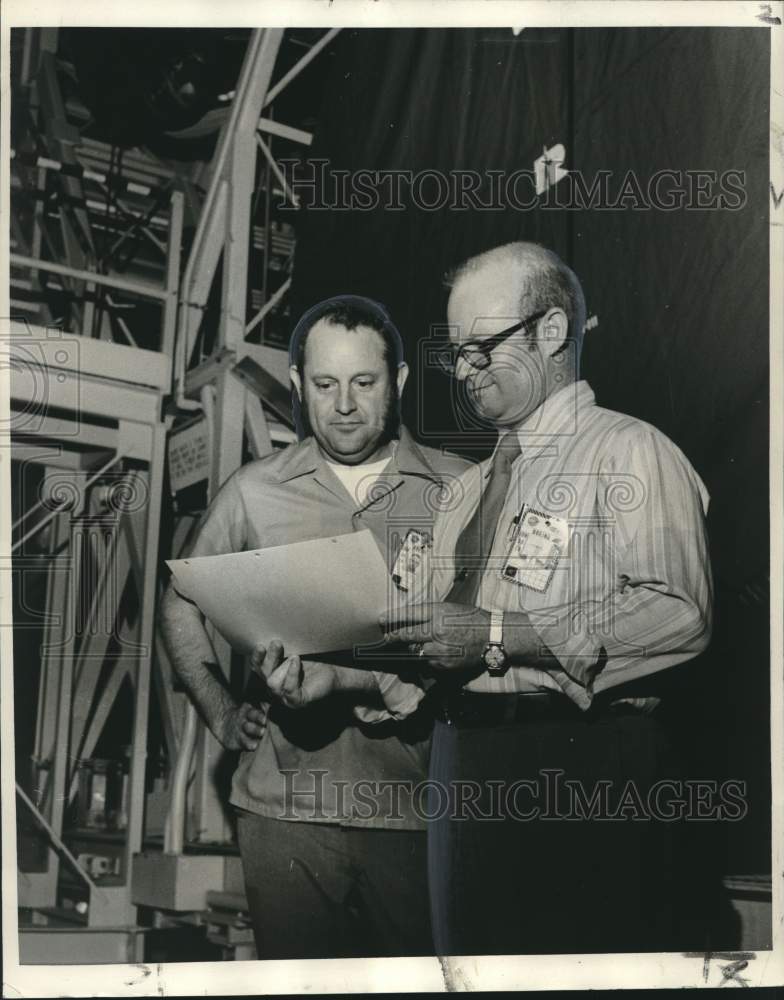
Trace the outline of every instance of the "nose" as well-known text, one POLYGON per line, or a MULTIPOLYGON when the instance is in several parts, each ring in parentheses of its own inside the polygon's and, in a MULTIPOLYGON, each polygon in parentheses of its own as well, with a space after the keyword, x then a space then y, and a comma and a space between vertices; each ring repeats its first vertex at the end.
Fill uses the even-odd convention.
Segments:
POLYGON ((353 390, 350 383, 345 385, 340 386, 336 395, 335 407, 338 413, 345 415, 352 413, 356 408, 355 402, 353 396, 353 390))

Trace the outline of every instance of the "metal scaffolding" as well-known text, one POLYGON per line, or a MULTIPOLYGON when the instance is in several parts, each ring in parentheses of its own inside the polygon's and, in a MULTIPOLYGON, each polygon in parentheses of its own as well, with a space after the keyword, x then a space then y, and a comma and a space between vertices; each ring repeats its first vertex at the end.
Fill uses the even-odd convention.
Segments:
MULTIPOLYGON (((216 772, 223 750, 199 720, 184 694, 178 691, 155 625, 162 559, 183 551, 197 519, 190 511, 175 520, 171 552, 159 549, 167 446, 187 430, 204 435, 208 460, 203 471, 209 498, 242 462, 245 446, 255 458, 294 438, 288 403, 287 352, 247 340, 289 291, 286 276, 249 319, 245 312, 257 156, 290 197, 266 135, 309 145, 310 133, 261 114, 337 34, 329 30, 273 85, 282 29, 253 30, 230 108, 225 110, 215 154, 200 178, 207 188, 186 262, 180 262, 186 209, 184 193, 139 152, 116 157, 74 134, 57 84, 55 31, 27 32, 20 82, 32 93, 34 110, 47 124, 45 142, 34 131, 14 151, 12 234, 12 301, 16 314, 7 341, 12 377, 12 444, 22 497, 15 529, 13 573, 20 575, 29 556, 46 562, 46 585, 38 698, 30 782, 17 781, 19 809, 46 837, 47 849, 38 870, 19 871, 19 905, 35 915, 22 936, 21 960, 40 961, 62 930, 64 884, 83 934, 104 932, 105 948, 138 959, 143 953, 135 905, 157 909, 156 927, 177 919, 206 924, 221 942, 220 928, 234 927, 230 953, 249 958, 251 947, 226 912, 241 911, 243 902, 228 822, 216 772), (119 699, 130 697, 132 710, 127 772, 119 776, 121 801, 114 830, 76 828, 67 820, 99 778, 108 797, 111 782, 93 760, 119 699), (160 822, 163 845, 150 838, 149 719, 155 717, 169 765, 164 798, 171 800, 160 822), (204 336, 210 290, 220 271, 221 287, 217 329, 204 336), (72 330, 58 329, 54 306, 66 301, 72 330), (132 248, 143 240, 151 259, 134 263, 132 248), (96 219, 113 229, 113 240, 97 239, 96 219), (150 307, 159 310, 158 331, 150 328, 150 307), (185 892, 183 879, 196 884, 197 895, 185 892), (35 503, 24 499, 35 488, 35 503)), ((212 636, 227 680, 231 677, 231 651, 219 635, 212 636)))

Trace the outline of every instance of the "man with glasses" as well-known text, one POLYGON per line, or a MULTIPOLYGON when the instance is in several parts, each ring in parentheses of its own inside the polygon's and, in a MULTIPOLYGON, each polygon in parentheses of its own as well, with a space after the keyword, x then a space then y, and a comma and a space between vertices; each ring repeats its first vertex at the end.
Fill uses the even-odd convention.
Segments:
MULTIPOLYGON (((676 948, 677 897, 674 830, 679 816, 677 776, 656 710, 662 691, 661 671, 693 658, 707 646, 711 626, 711 582, 704 526, 708 498, 703 484, 679 449, 656 429, 634 418, 600 408, 578 369, 586 309, 579 281, 555 254, 533 243, 513 243, 472 258, 455 272, 448 305, 451 347, 440 359, 478 416, 498 431, 493 457, 462 475, 458 501, 435 525, 429 589, 387 628, 390 642, 408 642, 421 659, 423 683, 438 712, 430 759, 429 881, 436 948, 440 954, 643 951, 676 948)), ((382 683, 387 710, 398 718, 414 703, 409 680, 382 683)))

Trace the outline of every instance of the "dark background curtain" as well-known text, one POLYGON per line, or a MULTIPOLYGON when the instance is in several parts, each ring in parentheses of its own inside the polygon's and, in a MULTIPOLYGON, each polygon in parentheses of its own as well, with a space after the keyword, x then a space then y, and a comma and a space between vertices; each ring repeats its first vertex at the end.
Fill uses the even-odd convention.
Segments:
MULTIPOLYGON (((599 322, 587 335, 582 368, 601 405, 633 414, 658 426, 684 450, 712 492, 709 521, 716 582, 716 630, 711 650, 698 661, 672 672, 670 711, 693 775, 747 780, 750 810, 746 820, 717 829, 722 874, 769 871, 768 436, 768 129, 769 37, 767 29, 526 29, 516 36, 508 29, 343 31, 332 53, 318 132, 310 155, 337 170, 529 170, 544 148, 564 143, 567 169, 580 171, 589 183, 600 170, 612 171, 611 191, 633 170, 643 190, 657 170, 745 171, 745 203, 741 209, 575 209, 425 210, 412 204, 405 186, 400 210, 347 211, 307 208, 299 216, 292 302, 294 318, 319 299, 343 292, 369 295, 387 304, 404 337, 413 371, 402 410, 408 427, 427 444, 456 443, 451 385, 437 372, 418 363, 420 346, 445 319, 444 272, 470 255, 514 239, 537 240, 558 252, 582 279, 589 311, 599 322)), ((477 194, 486 202, 491 196, 487 183, 477 194)), ((436 200, 435 187, 423 187, 424 196, 436 200)), ((316 194, 329 202, 334 190, 316 194)))

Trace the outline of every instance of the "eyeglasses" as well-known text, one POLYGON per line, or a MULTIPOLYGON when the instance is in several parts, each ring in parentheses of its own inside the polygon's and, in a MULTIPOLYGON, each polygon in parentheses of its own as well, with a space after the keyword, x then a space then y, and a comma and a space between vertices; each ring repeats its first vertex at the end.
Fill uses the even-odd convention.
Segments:
POLYGON ((491 352, 508 338, 518 331, 528 328, 545 316, 548 310, 540 311, 491 337, 481 340, 467 341, 458 348, 454 346, 447 347, 435 353, 434 358, 439 367, 449 376, 454 377, 458 366, 461 360, 476 369, 481 370, 486 368, 491 364, 491 352))

